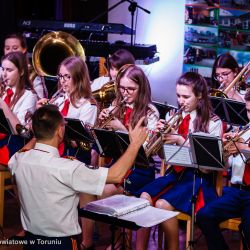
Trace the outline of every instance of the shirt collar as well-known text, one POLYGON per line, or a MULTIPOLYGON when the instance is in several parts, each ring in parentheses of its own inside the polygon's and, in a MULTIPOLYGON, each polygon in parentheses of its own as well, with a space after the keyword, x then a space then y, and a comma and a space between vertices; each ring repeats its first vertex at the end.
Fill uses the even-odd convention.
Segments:
POLYGON ((186 115, 190 114, 191 120, 192 121, 196 118, 197 114, 196 110, 194 110, 190 112, 184 112, 183 110, 182 115, 182 116, 184 119, 186 115))
POLYGON ((60 157, 58 150, 58 149, 52 146, 46 144, 40 143, 36 143, 34 149, 44 151, 52 154, 53 156, 60 157))

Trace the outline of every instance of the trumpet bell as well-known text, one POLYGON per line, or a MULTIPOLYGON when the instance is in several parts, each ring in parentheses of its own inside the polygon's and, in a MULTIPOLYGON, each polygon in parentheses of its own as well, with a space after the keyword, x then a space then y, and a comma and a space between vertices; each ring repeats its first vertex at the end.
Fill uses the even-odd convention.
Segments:
POLYGON ((116 96, 116 85, 114 81, 111 81, 102 86, 102 88, 92 92, 93 96, 103 109, 109 106, 115 98, 116 96))
POLYGON ((78 40, 72 35, 65 32, 59 31, 53 31, 40 38, 36 44, 33 50, 32 58, 33 66, 38 75, 43 76, 55 77, 57 73, 57 69, 61 62, 66 58, 70 56, 78 56, 85 60, 85 55, 84 50, 82 46, 78 40))

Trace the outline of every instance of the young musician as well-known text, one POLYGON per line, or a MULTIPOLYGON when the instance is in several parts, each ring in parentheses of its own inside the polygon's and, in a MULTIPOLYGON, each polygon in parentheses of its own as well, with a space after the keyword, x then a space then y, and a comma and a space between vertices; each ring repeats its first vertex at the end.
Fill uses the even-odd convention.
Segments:
POLYGON ((26 39, 22 34, 18 33, 14 33, 5 37, 4 46, 4 56, 8 53, 18 51, 22 52, 26 56, 28 64, 30 75, 30 81, 32 82, 34 89, 36 92, 39 98, 46 98, 48 95, 46 86, 43 77, 37 75, 34 71, 33 67, 29 64, 28 60, 27 51, 27 44, 26 39))
MULTIPOLYGON (((223 90, 234 80, 238 73, 239 73, 240 69, 237 62, 234 57, 229 54, 228 52, 217 57, 214 63, 212 71, 212 78, 213 84, 216 89, 220 89, 223 90)), ((237 84, 232 87, 227 95, 228 97, 237 101, 244 102, 244 96, 241 95, 236 88, 237 84)))
MULTIPOLYGON (((37 100, 37 95, 34 93, 32 85, 29 80, 28 68, 26 59, 25 55, 21 52, 11 52, 3 56, 2 61, 2 71, 3 81, 5 86, 0 99, 0 107, 3 111, 5 115, 9 120, 15 132, 16 130, 16 125, 18 124, 25 125, 27 121, 34 112, 37 100)), ((3 151, 0 155, 0 159, 10 153, 10 155, 14 154, 19 149, 24 146, 24 141, 22 138, 15 136, 7 137, 2 134, 1 146, 2 146, 1 150, 6 150, 4 154, 3 151), (6 147, 5 144, 8 144, 8 151, 6 147)))
MULTIPOLYGON (((245 249, 250 249, 250 167, 249 163, 245 163, 245 159, 238 151, 244 149, 250 151, 249 147, 250 131, 248 130, 239 136, 239 140, 232 144, 232 145, 229 149, 230 156, 228 161, 232 168, 231 177, 231 186, 224 187, 222 196, 208 204, 199 211, 196 216, 196 221, 206 238, 208 248, 212 250, 224 250, 229 249, 221 232, 219 225, 221 222, 231 218, 241 217, 240 229, 243 237, 243 243, 245 243, 245 249)), ((245 99, 248 118, 250 119, 250 90, 245 95, 245 99)), ((239 135, 237 133, 226 133, 223 138, 232 139, 239 135)))
POLYGON ((135 64, 135 59, 133 55, 128 50, 122 49, 118 49, 120 50, 115 51, 112 55, 107 58, 107 62, 106 64, 108 73, 107 76, 102 76, 96 79, 92 82, 91 87, 92 91, 94 91, 100 89, 101 89, 102 86, 111 81, 114 81, 116 77, 117 73, 122 66, 126 64, 135 64))
MULTIPOLYGON (((114 109, 115 106, 119 106, 114 117, 106 126, 106 128, 123 131, 127 132, 130 124, 133 128, 142 116, 146 116, 146 125, 149 131, 153 131, 159 118, 159 114, 155 107, 152 105, 151 98, 151 91, 149 82, 145 74, 141 68, 131 64, 126 64, 119 71, 116 78, 117 86, 117 96, 111 107, 103 110, 102 111, 99 116, 100 124, 110 115, 110 111, 114 109), (124 105, 120 105, 124 100, 124 105)), ((155 177, 154 169, 149 167, 148 169, 139 169, 135 167, 130 173, 128 172, 125 179, 117 186, 112 184, 106 185, 102 197, 110 196, 114 194, 121 193, 125 190, 132 193, 139 189, 147 183, 151 182, 155 177), (125 182, 124 186, 120 184, 125 182)), ((83 236, 82 249, 93 249, 93 242, 94 222, 87 219, 83 219, 83 236)), ((97 199, 93 197, 85 197, 85 201, 80 205, 82 206, 87 202, 97 199)))
POLYGON ((52 105, 46 105, 37 110, 32 118, 32 127, 37 141, 34 148, 30 150, 16 153, 9 161, 9 166, 17 185, 21 206, 21 217, 22 225, 26 233, 27 240, 32 244, 25 245, 24 249, 44 250, 49 249, 62 250, 79 249, 76 240, 81 231, 78 220, 78 212, 79 192, 88 193, 98 195, 102 194, 105 183, 119 183, 125 174, 133 164, 134 160, 141 145, 146 140, 146 128, 141 126, 144 118, 143 116, 133 129, 129 127, 130 144, 125 152, 116 163, 109 168, 92 169, 81 162, 76 160, 60 158, 57 148, 64 138, 65 124, 63 117, 56 106, 52 105), (46 242, 41 245, 41 241, 46 242))
MULTIPOLYGON (((203 132, 220 137, 222 133, 222 124, 218 117, 213 117, 208 97, 207 83, 203 77, 196 73, 191 72, 187 72, 178 79, 176 86, 176 91, 178 104, 183 109, 182 114, 183 120, 176 132, 172 129, 170 133, 162 135, 165 143, 181 145, 185 144, 188 145, 187 135, 191 132, 203 132)), ((147 199, 158 208, 169 210, 177 210, 191 215, 191 209, 192 205, 191 200, 193 192, 193 176, 195 169, 176 166, 171 166, 166 172, 164 176, 157 179, 153 182, 147 185, 136 193, 147 199)), ((195 193, 198 197, 196 204, 196 211, 204 202, 206 203, 217 197, 213 182, 213 173, 205 173, 199 171, 195 186, 196 188, 195 193)), ((179 240, 178 235, 178 223, 177 218, 172 218, 162 223, 162 227, 166 238, 167 248, 172 250, 177 249, 179 240)), ((138 249, 146 249, 150 230, 146 229, 141 229, 137 235, 137 245, 138 249)), ((157 127, 162 128, 164 124, 161 120, 157 127)))
MULTIPOLYGON (((64 117, 77 119, 81 120, 85 124, 92 126, 95 124, 97 116, 97 108, 95 100, 93 99, 90 84, 88 69, 86 64, 80 57, 72 56, 65 59, 59 66, 58 71, 59 89, 59 93, 56 99, 52 98, 51 102, 59 107, 60 112, 62 113, 64 117)), ((79 148, 69 146, 67 149, 66 155, 73 155, 88 164, 90 163, 90 153, 85 155, 85 153, 81 156, 79 152, 79 148)), ((38 103, 38 106, 49 101, 45 99, 41 99, 38 103)))

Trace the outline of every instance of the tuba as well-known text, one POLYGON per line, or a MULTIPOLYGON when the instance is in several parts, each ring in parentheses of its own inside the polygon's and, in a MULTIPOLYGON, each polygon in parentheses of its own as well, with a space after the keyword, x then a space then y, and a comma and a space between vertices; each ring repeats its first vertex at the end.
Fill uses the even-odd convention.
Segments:
POLYGON ((82 46, 78 40, 72 35, 65 32, 59 31, 55 31, 48 33, 40 38, 36 44, 33 49, 32 60, 33 66, 38 75, 43 76, 54 77, 56 76, 58 67, 62 61, 66 58, 70 56, 78 56, 85 60, 85 55, 84 50, 82 46))
POLYGON ((116 85, 115 81, 110 81, 105 84, 99 89, 92 92, 93 96, 98 103, 99 103, 101 111, 103 108, 107 108, 112 102, 115 99, 116 95, 116 85))

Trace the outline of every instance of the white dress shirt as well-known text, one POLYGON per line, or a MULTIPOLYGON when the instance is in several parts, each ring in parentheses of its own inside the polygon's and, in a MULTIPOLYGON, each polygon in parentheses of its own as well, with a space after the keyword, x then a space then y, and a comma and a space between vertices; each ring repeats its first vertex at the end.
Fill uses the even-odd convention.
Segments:
POLYGON ((77 160, 73 160, 60 158, 57 148, 45 144, 37 143, 34 149, 24 152, 17 152, 10 160, 8 165, 15 178, 17 184, 19 196, 21 204, 21 218, 23 229, 35 234, 51 237, 60 237, 80 234, 81 230, 78 221, 78 212, 77 208, 79 201, 78 192, 96 195, 101 195, 104 188, 108 172, 108 168, 90 169, 83 163, 77 160))
MULTIPOLYGON (((35 112, 36 108, 36 103, 38 100, 38 99, 37 95, 30 90, 25 90, 24 94, 23 94, 14 106, 15 107, 11 107, 12 112, 16 115, 19 120, 21 124, 25 125, 26 123, 26 115, 31 115, 35 112)), ((13 87, 12 90, 14 94, 13 95, 11 99, 12 100, 14 96, 16 89, 17 88, 13 87)), ((3 94, 3 100, 4 100, 6 96, 6 92, 4 96, 3 94)))
POLYGON ((93 80, 93 82, 91 84, 91 88, 92 92, 96 90, 101 89, 104 85, 110 81, 110 78, 106 76, 102 76, 100 77, 99 77, 93 80))
MULTIPOLYGON (((88 124, 92 126, 95 124, 97 117, 97 106, 92 104, 91 103, 88 99, 82 98, 76 103, 77 107, 75 107, 70 103, 68 112, 67 117, 68 118, 72 118, 81 120, 83 123, 88 124)), ((60 111, 63 109, 64 103, 65 101, 68 97, 65 95, 58 97, 54 104, 58 106, 60 111)))

